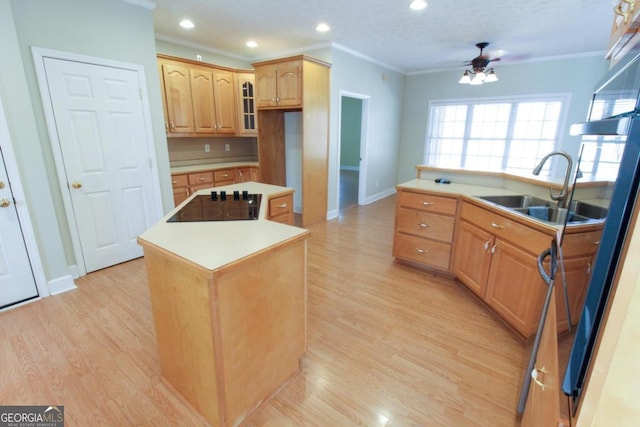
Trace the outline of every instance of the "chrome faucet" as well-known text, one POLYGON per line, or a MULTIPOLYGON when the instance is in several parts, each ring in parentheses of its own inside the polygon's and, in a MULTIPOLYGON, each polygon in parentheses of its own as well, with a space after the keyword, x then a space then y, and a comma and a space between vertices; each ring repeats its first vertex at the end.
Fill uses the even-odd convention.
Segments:
POLYGON ((544 164, 549 158, 555 155, 558 155, 566 158, 567 162, 567 170, 566 170, 564 182, 562 190, 560 194, 554 194, 551 188, 549 191, 551 199, 557 201, 559 208, 566 208, 568 192, 569 178, 571 174, 573 167, 573 161, 570 155, 563 151, 553 151, 543 157, 539 164, 536 166, 532 172, 535 176, 539 175, 544 164))

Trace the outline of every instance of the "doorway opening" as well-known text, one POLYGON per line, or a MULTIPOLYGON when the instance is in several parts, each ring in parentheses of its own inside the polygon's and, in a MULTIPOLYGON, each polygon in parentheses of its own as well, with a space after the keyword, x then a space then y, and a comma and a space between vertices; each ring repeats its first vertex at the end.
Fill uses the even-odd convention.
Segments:
POLYGON ((338 189, 338 211, 341 213, 354 206, 364 204, 364 199, 366 192, 366 140, 369 96, 341 91, 340 102, 340 127, 339 131, 340 139, 339 143, 340 149, 338 189))

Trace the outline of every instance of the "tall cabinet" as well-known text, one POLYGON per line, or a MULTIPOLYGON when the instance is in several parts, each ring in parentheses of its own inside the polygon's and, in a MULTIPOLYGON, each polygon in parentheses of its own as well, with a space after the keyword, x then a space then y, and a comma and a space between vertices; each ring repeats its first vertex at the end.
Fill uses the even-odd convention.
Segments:
POLYGON ((302 185, 302 226, 306 226, 326 219, 327 208, 328 162, 329 93, 330 64, 305 56, 297 56, 251 64, 255 67, 255 88, 259 127, 258 134, 258 147, 261 181, 270 184, 286 186, 285 111, 302 111, 302 151, 301 155, 302 185))

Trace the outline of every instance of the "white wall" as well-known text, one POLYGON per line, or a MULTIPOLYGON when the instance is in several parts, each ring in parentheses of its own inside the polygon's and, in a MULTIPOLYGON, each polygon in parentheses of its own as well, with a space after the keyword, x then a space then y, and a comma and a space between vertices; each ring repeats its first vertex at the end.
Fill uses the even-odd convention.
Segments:
POLYGON ((120 1, 88 0, 61 0, 51 1, 29 0, 0 0, 0 44, 3 55, 3 65, 0 69, 0 94, 7 110, 7 121, 12 138, 38 245, 43 262, 44 273, 48 280, 69 274, 69 267, 76 264, 56 174, 55 166, 40 99, 30 48, 34 46, 143 65, 145 70, 158 167, 165 211, 173 206, 168 157, 156 61, 152 11, 120 1))
POLYGON ((608 63, 602 55, 522 63, 508 64, 497 63, 495 69, 500 81, 479 86, 462 85, 457 83, 465 67, 454 70, 407 76, 404 94, 401 141, 398 168, 398 182, 415 178, 415 166, 424 162, 424 146, 429 116, 429 102, 436 100, 564 93, 570 93, 569 107, 566 119, 566 126, 561 135, 561 148, 577 158, 580 138, 569 136, 569 124, 586 120, 588 104, 595 85, 608 70, 608 63))

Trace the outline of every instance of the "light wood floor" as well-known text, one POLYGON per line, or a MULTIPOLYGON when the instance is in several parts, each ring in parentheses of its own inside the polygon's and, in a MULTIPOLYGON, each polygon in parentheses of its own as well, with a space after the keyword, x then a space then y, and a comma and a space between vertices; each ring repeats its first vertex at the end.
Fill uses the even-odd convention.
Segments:
MULTIPOLYGON (((391 255, 395 196, 369 205, 353 207, 338 219, 310 227, 308 267, 308 351, 302 361, 302 372, 247 420, 246 426, 517 426, 515 413, 520 385, 527 360, 526 345, 517 339, 455 282, 395 264, 391 255)), ((79 289, 0 313, 0 404, 65 404, 66 426, 123 425, 198 426, 205 423, 161 381, 143 259, 139 259, 84 276, 77 283, 79 289)))

